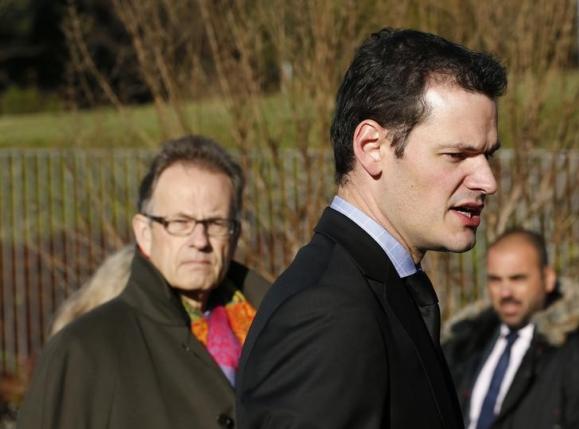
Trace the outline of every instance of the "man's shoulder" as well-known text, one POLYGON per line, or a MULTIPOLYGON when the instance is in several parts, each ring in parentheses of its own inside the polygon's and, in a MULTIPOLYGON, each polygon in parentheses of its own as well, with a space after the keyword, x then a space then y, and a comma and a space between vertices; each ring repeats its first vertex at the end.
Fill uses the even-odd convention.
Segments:
POLYGON ((122 334, 123 328, 126 324, 127 320, 132 317, 132 311, 130 306, 120 298, 116 298, 104 304, 103 304, 84 314, 66 326, 48 341, 47 347, 62 349, 85 347, 92 349, 99 350, 104 342, 109 344, 122 334))
POLYGON ((284 301, 291 299, 295 301, 316 301, 326 308, 333 306, 340 308, 344 305, 355 307, 360 295, 364 295, 364 288, 359 287, 365 280, 363 274, 350 252, 339 243, 321 234, 315 234, 312 241, 302 248, 289 266, 272 285, 269 295, 273 295, 284 301))
POLYGON ((250 350, 253 339, 269 326, 276 326, 275 332, 288 332, 302 328, 306 325, 319 323, 329 330, 331 326, 338 326, 335 321, 341 324, 351 322, 350 326, 367 326, 368 321, 376 319, 368 305, 377 305, 364 285, 366 281, 361 271, 349 253, 337 242, 321 234, 315 234, 310 243, 300 249, 293 261, 274 283, 266 295, 254 321, 245 347, 250 350), (327 324, 331 319, 335 322, 327 324))
POLYGON ((482 352, 496 333, 501 322, 492 308, 484 304, 476 303, 472 305, 479 310, 473 313, 471 308, 461 316, 449 321, 442 343, 443 349, 450 362, 463 361, 471 358, 475 358, 478 353, 482 352))
POLYGON ((287 268, 278 278, 273 285, 294 280, 291 279, 297 278, 305 281, 299 283, 306 284, 314 282, 327 271, 328 265, 333 257, 336 246, 336 243, 326 237, 319 234, 314 234, 313 239, 299 250, 294 259, 287 268))

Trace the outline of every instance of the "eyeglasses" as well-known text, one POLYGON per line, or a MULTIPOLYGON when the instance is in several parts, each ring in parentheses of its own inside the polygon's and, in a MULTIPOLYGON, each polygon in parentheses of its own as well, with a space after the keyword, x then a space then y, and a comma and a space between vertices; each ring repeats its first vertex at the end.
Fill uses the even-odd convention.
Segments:
POLYGON ((169 234, 182 237, 190 235, 194 230, 197 224, 201 224, 203 227, 206 234, 213 237, 226 237, 235 234, 240 226, 238 220, 218 218, 198 219, 190 218, 170 219, 145 213, 140 213, 144 216, 149 219, 162 225, 169 234))

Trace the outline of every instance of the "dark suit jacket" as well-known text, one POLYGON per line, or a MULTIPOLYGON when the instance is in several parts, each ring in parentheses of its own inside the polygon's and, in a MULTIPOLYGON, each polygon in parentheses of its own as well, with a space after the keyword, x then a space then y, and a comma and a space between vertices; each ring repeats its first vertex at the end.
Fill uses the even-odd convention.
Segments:
MULTIPOLYGON (((579 428, 579 366, 579 343, 571 341, 568 347, 560 349, 549 343, 545 337, 536 330, 528 350, 524 357, 504 399, 499 413, 493 425, 493 429, 574 429, 579 428)), ((481 370, 499 336, 500 321, 493 309, 481 313, 478 317, 460 322, 453 326, 453 337, 444 344, 444 350, 454 379, 465 418, 465 424, 469 424, 468 420, 472 391, 481 370)))
MULTIPOLYGON (((18 429, 148 429, 233 428, 235 399, 233 388, 204 346, 191 333, 189 319, 175 290, 168 285, 160 273, 137 250, 127 287, 119 297, 93 310, 67 326, 47 343, 18 417, 18 429)), ((265 281, 239 264, 233 262, 226 278, 243 290, 248 300, 258 306, 268 285, 265 281)))
POLYGON ((462 428, 462 417, 446 364, 439 347, 435 347, 409 293, 382 249, 369 235, 348 218, 330 208, 325 210, 312 241, 300 251, 291 265, 274 284, 266 296, 251 329, 242 354, 237 391, 238 422, 241 429, 256 428, 377 429, 382 428, 417 429, 462 428))

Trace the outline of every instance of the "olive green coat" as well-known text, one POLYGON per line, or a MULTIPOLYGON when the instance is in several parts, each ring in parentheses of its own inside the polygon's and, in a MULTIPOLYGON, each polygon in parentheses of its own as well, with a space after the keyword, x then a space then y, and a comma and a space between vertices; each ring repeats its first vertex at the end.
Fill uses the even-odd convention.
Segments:
MULTIPOLYGON (((18 418, 17 429, 194 429, 234 428, 234 389, 205 348, 190 332, 189 321, 178 296, 154 267, 137 251, 131 267, 131 274, 126 288, 119 297, 88 313, 68 326, 48 342, 38 365, 18 418)), ((266 281, 239 264, 233 262, 225 281, 233 281, 254 306, 258 306, 268 286, 266 281)))

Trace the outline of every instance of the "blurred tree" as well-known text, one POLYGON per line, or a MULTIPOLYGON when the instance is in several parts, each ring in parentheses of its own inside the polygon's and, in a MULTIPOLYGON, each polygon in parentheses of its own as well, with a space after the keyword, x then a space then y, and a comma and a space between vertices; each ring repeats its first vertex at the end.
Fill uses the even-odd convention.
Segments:
POLYGON ((0 0, 0 91, 12 85, 26 86, 37 86, 42 89, 53 89, 61 83, 66 60, 66 45, 61 26, 65 4, 65 0, 0 0))

